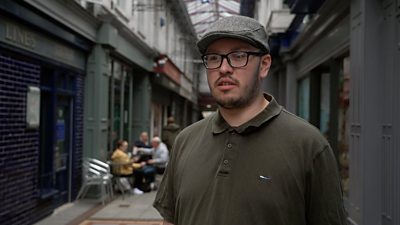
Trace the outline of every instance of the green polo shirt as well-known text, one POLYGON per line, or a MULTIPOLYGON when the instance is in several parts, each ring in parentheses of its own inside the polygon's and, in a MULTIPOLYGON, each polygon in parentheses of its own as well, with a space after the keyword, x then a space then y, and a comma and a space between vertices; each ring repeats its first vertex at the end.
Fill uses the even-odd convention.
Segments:
POLYGON ((153 205, 167 221, 177 225, 345 225, 345 218, 341 190, 335 157, 326 140, 319 131, 308 123, 283 109, 270 95, 264 95, 271 103, 254 118, 239 127, 230 127, 218 112, 184 129, 177 137, 173 153, 153 205))

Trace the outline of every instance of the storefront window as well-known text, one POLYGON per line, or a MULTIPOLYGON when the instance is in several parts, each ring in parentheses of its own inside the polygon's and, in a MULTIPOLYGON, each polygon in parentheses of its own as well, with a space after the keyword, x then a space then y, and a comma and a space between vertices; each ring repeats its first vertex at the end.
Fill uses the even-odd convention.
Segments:
POLYGON ((127 66, 116 60, 112 60, 110 68, 111 74, 110 78, 109 95, 109 140, 108 142, 110 151, 116 147, 116 142, 120 139, 129 140, 129 131, 130 123, 129 114, 131 106, 130 102, 130 96, 132 81, 131 83, 132 74, 127 66))
POLYGON ((157 103, 152 102, 152 111, 151 109, 152 114, 152 126, 151 130, 152 136, 159 136, 161 135, 162 123, 162 105, 157 103))
POLYGON ((320 116, 319 127, 323 135, 328 138, 329 132, 330 109, 330 74, 326 73, 322 74, 321 73, 321 78, 320 99, 320 116))
POLYGON ((123 136, 125 140, 129 140, 130 138, 130 120, 131 106, 130 102, 132 102, 131 97, 130 97, 132 92, 131 88, 132 74, 131 70, 129 68, 125 68, 123 78, 124 76, 124 95, 123 114, 123 136))
POLYGON ((121 98, 122 72, 122 66, 119 62, 115 61, 114 64, 113 74, 114 84, 113 90, 114 94, 114 98, 112 102, 113 106, 113 116, 112 120, 113 126, 113 131, 112 129, 114 139, 113 142, 115 148, 116 141, 117 141, 122 138, 120 130, 121 118, 121 109, 122 105, 121 102, 121 98))
POLYGON ((349 117, 349 99, 350 77, 350 58, 346 57, 343 61, 342 70, 340 79, 339 102, 339 113, 338 111, 339 125, 338 144, 340 173, 344 195, 348 197, 348 193, 349 173, 349 123, 348 125, 349 117))
POLYGON ((74 97, 73 86, 76 78, 63 69, 46 67, 42 67, 41 80, 41 95, 40 112, 41 122, 39 130, 40 134, 39 173, 39 185, 41 197, 44 199, 57 194, 66 202, 69 197, 70 185, 69 181, 70 177, 70 159, 72 152, 72 138, 73 120, 74 110, 73 112, 74 97))

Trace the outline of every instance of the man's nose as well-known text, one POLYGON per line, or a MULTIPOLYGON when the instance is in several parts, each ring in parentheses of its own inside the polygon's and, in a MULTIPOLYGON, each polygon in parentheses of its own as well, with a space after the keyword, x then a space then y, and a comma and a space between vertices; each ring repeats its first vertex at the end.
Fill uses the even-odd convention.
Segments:
POLYGON ((233 68, 232 67, 229 63, 228 60, 228 58, 224 57, 222 60, 222 61, 221 65, 220 70, 222 73, 231 72, 233 68))

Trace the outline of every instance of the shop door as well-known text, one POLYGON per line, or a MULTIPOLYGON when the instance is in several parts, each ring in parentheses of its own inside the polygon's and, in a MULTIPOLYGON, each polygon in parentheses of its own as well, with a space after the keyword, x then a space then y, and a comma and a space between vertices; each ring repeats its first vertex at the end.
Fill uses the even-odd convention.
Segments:
POLYGON ((56 179, 55 188, 59 191, 60 197, 62 202, 66 202, 70 201, 70 187, 71 183, 70 178, 71 173, 70 169, 71 143, 71 135, 72 125, 71 120, 72 116, 71 97, 67 96, 62 96, 58 95, 56 103, 55 120, 56 125, 55 134, 54 157, 54 163, 56 179))

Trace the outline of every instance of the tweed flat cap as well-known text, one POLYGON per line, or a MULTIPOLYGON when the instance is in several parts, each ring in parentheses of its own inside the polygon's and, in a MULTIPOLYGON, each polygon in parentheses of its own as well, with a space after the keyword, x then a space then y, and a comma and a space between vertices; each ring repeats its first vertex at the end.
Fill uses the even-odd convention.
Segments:
POLYGON ((221 19, 213 23, 197 43, 197 46, 201 54, 204 54, 211 43, 219 39, 224 38, 231 38, 243 40, 265 52, 269 52, 268 36, 264 27, 255 19, 243 16, 229 16, 221 19))

